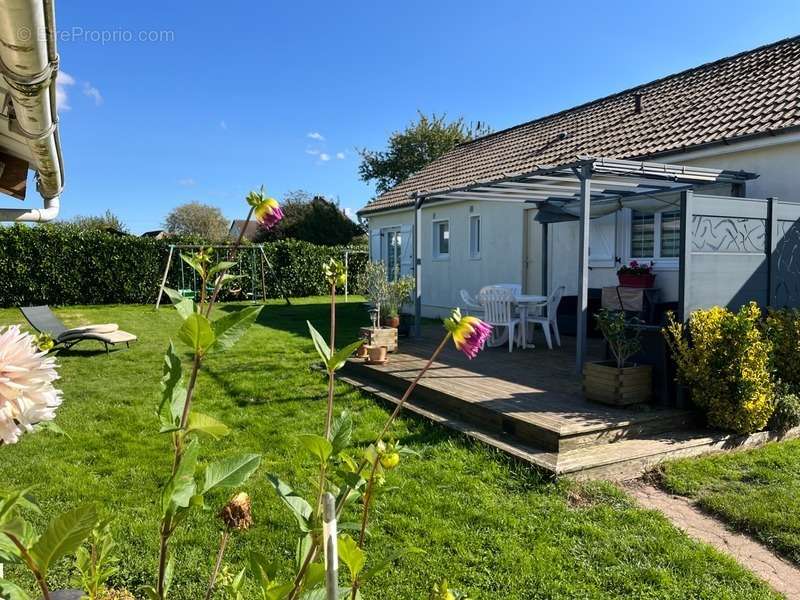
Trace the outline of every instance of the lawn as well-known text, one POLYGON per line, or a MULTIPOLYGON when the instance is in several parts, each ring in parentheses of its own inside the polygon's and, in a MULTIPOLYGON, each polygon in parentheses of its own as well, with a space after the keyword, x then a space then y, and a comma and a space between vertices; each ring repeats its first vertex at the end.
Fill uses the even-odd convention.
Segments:
POLYGON ((694 498, 702 508, 720 517, 735 528, 749 533, 800 565, 800 440, 769 444, 759 449, 682 460, 666 464, 663 468, 662 483, 669 491, 694 498))
MULTIPOLYGON (((444 577, 474 598, 773 598, 777 597, 734 562, 706 546, 691 541, 658 514, 636 508, 627 497, 610 484, 574 485, 552 483, 496 452, 410 415, 397 423, 396 435, 420 455, 407 458, 389 477, 390 492, 380 498, 368 546, 373 560, 397 547, 419 547, 425 551, 400 561, 398 568, 365 586, 365 598, 424 599, 432 581, 444 577)), ((25 436, 19 444, 1 449, 0 480, 2 487, 34 485, 46 513, 52 514, 86 501, 95 501, 112 517, 124 567, 113 583, 134 590, 152 582, 156 562, 158 490, 170 468, 169 438, 157 434, 156 406, 163 350, 180 320, 170 307, 157 312, 145 306, 67 307, 56 312, 69 324, 112 321, 141 336, 134 348, 105 354, 88 343, 60 356, 64 403, 56 420, 69 437, 47 432, 25 436)), ((289 566, 295 545, 295 522, 265 480, 271 471, 305 492, 311 488, 312 462, 296 441, 297 433, 320 430, 324 419, 324 379, 309 367, 315 354, 304 323, 309 318, 326 331, 327 307, 320 299, 304 299, 289 308, 274 302, 263 311, 259 322, 231 352, 209 358, 198 384, 197 408, 228 423, 233 433, 219 442, 204 441, 202 455, 205 461, 228 454, 253 451, 264 454, 262 467, 246 486, 253 497, 256 526, 235 539, 227 561, 236 570, 250 549, 266 551, 289 566)), ((196 516, 177 536, 178 563, 171 598, 193 600, 202 597, 219 533, 213 510, 196 516)), ((356 442, 367 442, 387 416, 387 407, 341 384, 338 388, 338 407, 354 412, 356 442)), ((340 325, 352 335, 366 317, 358 303, 340 307, 340 325)), ((70 579, 69 561, 62 561, 51 577, 60 586, 70 579)), ((20 322, 17 311, 0 309, 0 323, 20 322)), ((217 508, 228 498, 219 494, 210 503, 217 508)), ((8 568, 7 575, 19 581, 21 571, 8 568)))

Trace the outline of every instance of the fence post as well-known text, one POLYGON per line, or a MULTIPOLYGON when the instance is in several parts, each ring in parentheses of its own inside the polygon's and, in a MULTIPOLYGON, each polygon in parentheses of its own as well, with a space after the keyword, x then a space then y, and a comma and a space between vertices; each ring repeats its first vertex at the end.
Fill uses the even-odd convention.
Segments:
POLYGON ((337 536, 336 505, 335 498, 330 492, 326 492, 323 496, 323 543, 325 567, 326 600, 338 600, 338 559, 337 536))

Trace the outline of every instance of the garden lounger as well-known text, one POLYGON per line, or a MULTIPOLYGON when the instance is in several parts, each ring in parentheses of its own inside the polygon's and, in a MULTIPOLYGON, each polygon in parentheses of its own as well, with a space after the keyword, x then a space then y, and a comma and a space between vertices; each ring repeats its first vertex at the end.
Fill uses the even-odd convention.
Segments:
POLYGON ((89 325, 72 328, 67 328, 59 318, 46 306, 21 307, 21 311, 30 324, 39 332, 47 333, 52 336, 57 346, 62 345, 67 349, 84 340, 95 340, 103 343, 108 353, 109 345, 124 343, 129 347, 129 342, 137 340, 137 336, 127 332, 119 330, 117 324, 107 324, 89 325))

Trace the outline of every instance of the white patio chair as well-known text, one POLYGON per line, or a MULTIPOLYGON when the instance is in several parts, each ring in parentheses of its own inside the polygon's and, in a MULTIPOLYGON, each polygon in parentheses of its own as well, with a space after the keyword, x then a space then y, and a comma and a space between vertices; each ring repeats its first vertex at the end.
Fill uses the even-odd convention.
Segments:
POLYGON ((540 314, 529 314, 527 323, 538 324, 542 326, 548 348, 552 349, 551 329, 558 346, 561 346, 560 337, 557 322, 557 310, 561 300, 565 291, 565 286, 559 286, 553 292, 546 302, 531 307, 532 309, 537 308, 542 308, 545 310, 540 314))
POLYGON ((522 284, 504 283, 494 284, 489 287, 493 287, 509 289, 513 292, 514 296, 519 296, 522 292, 522 284))
POLYGON ((470 312, 483 312, 483 307, 478 300, 472 297, 466 289, 461 289, 460 294, 461 300, 465 308, 465 314, 470 314, 470 312))
POLYGON ((519 331, 520 319, 514 315, 515 301, 514 293, 508 288, 493 286, 489 286, 481 289, 478 297, 484 311, 483 320, 493 327, 493 342, 497 343, 495 337, 497 328, 506 328, 508 335, 509 352, 512 352, 516 335, 519 331))

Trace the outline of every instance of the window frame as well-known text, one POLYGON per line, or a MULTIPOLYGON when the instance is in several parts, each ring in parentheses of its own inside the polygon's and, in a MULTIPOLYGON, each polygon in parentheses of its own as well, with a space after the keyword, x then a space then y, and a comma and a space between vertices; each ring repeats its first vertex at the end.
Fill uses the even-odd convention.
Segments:
POLYGON ((482 233, 482 221, 480 213, 469 213, 467 217, 468 237, 468 251, 470 260, 481 260, 482 233), (472 227, 473 219, 476 219, 478 224, 477 251, 473 253, 473 229, 472 227))
POLYGON ((449 260, 451 248, 451 236, 450 219, 437 219, 432 222, 432 231, 433 235, 432 244, 432 256, 434 260, 441 261, 449 260), (447 237, 448 243, 448 249, 446 253, 442 253, 440 250, 439 241, 439 228, 442 224, 446 224, 448 233, 447 237))
POLYGON ((393 272, 389 265, 389 257, 391 250, 389 241, 392 233, 395 237, 400 235, 400 244, 396 244, 395 261, 398 268, 396 272, 399 278, 402 267, 402 247, 403 241, 402 237, 401 226, 398 225, 381 228, 381 250, 386 268, 387 276, 387 281, 394 281, 393 272))
POLYGON ((625 255, 625 263, 635 260, 641 262, 653 262, 655 268, 661 270, 677 270, 679 267, 679 256, 671 257, 661 257, 662 213, 680 212, 671 207, 667 209, 653 213, 654 219, 654 240, 653 244, 655 256, 650 257, 636 256, 632 255, 632 236, 633 210, 629 208, 623 209, 623 231, 625 255))

